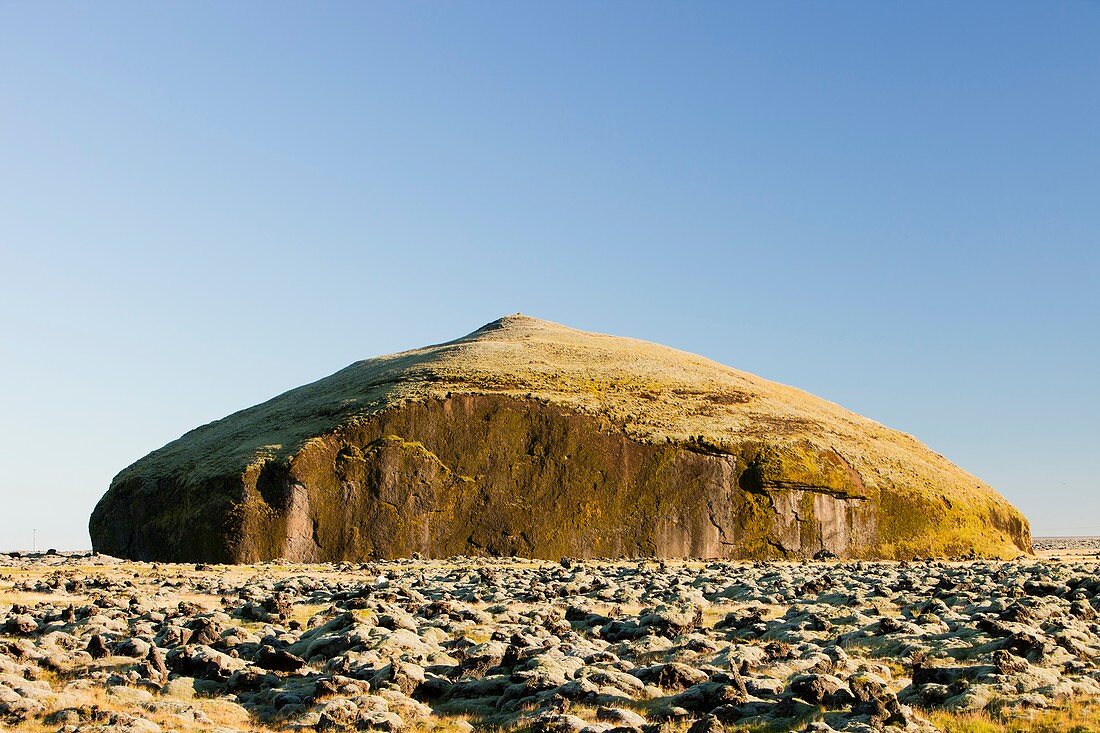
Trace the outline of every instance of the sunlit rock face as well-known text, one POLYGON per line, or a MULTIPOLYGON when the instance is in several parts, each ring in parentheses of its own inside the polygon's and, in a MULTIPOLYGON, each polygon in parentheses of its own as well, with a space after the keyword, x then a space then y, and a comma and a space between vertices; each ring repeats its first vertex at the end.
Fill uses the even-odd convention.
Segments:
POLYGON ((95 550, 134 559, 248 562, 278 558, 301 561, 359 560, 399 556, 510 555, 556 559, 563 557, 639 557, 804 558, 825 555, 898 558, 970 554, 1012 556, 1031 551, 1029 526, 1023 516, 994 490, 912 438, 801 391, 680 351, 636 340, 589 333, 519 315, 502 318, 452 342, 359 362, 335 374, 192 431, 120 472, 94 511, 89 525, 95 550))

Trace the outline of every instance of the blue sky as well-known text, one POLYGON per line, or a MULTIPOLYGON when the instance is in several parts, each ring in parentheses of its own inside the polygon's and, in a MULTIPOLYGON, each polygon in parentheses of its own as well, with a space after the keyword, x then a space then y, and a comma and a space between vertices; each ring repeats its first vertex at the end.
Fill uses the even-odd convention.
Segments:
POLYGON ((0 548, 27 547, 34 527, 43 546, 87 547, 86 516, 118 470, 184 431, 370 356, 452 338, 517 310, 578 327, 664 342, 802 388, 912 434, 998 488, 1030 516, 1039 534, 1100 534, 1100 386, 1100 5, 1093 3, 124 3, 0 2, 0 497, 0 548))

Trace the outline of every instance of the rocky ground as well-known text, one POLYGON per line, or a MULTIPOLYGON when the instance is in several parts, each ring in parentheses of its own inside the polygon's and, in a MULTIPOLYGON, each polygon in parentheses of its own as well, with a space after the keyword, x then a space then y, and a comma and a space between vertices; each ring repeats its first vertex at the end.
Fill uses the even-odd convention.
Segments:
POLYGON ((1100 693, 1100 565, 1095 559, 886 563, 533 562, 463 558, 342 565, 191 566, 124 562, 93 555, 0 556, 0 727, 34 731, 301 730, 426 730, 519 729, 543 733, 649 733, 659 731, 875 731, 994 730, 1013 721, 1058 720, 1056 711, 1073 707, 1076 730, 1088 730, 1100 693))

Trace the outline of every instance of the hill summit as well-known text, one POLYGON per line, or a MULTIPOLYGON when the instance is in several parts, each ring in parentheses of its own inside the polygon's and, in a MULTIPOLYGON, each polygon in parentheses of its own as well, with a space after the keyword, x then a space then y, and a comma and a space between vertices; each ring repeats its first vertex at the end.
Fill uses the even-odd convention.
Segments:
POLYGON ((1023 516, 994 490, 911 437, 811 395, 682 351, 639 340, 590 333, 517 314, 499 319, 458 340, 368 360, 187 433, 120 472, 91 515, 90 530, 95 550, 118 556, 150 560, 250 562, 278 558, 313 562, 406 556, 511 555, 557 559, 566 556, 801 558, 831 554, 859 558, 902 558, 973 553, 1003 557, 1031 551, 1029 526, 1023 516))

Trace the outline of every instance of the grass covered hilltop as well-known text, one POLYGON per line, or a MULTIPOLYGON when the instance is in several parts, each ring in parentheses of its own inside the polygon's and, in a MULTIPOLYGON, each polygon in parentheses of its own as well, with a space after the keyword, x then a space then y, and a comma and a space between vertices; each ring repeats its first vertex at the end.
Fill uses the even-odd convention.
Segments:
POLYGON ((250 562, 280 557, 305 562, 409 556, 512 555, 541 558, 645 556, 747 558, 798 558, 830 553, 852 558, 968 555, 1010 557, 1032 550, 1027 520, 996 491, 914 439, 817 397, 685 352, 638 340, 588 333, 517 314, 500 319, 452 342, 358 362, 335 374, 191 431, 120 472, 92 514, 90 529, 95 550, 134 559, 250 562))

